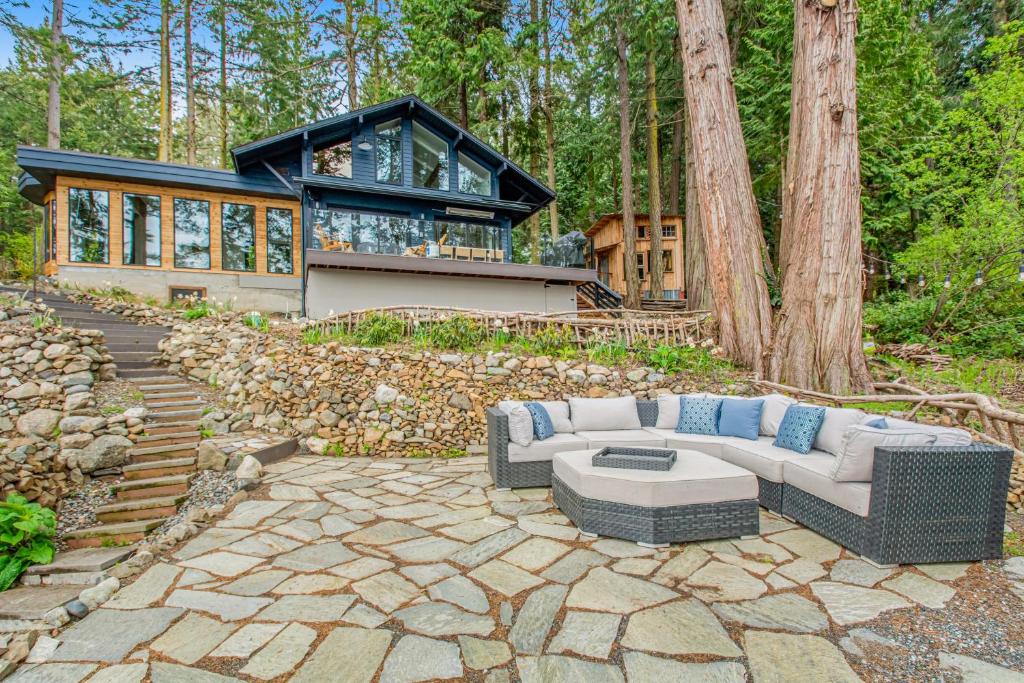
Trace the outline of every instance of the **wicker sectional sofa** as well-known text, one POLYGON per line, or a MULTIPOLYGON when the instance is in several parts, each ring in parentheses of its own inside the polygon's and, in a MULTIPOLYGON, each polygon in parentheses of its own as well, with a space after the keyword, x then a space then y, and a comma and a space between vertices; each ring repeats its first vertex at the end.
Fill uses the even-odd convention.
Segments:
MULTIPOLYGON (((756 441, 741 438, 676 433, 673 429, 658 428, 659 402, 640 400, 635 403, 641 430, 581 430, 557 435, 525 446, 509 441, 509 413, 496 407, 488 409, 488 468, 497 488, 551 487, 554 453, 612 446, 664 447, 699 451, 748 470, 757 477, 759 505, 793 519, 878 564, 929 563, 994 559, 1002 556, 1005 503, 1013 452, 1006 448, 970 442, 950 429, 940 440, 952 444, 875 449, 869 481, 839 482, 829 476, 836 456, 817 449, 805 455, 772 446, 773 436, 763 435, 756 441)), ((937 428, 921 425, 922 430, 937 428)))

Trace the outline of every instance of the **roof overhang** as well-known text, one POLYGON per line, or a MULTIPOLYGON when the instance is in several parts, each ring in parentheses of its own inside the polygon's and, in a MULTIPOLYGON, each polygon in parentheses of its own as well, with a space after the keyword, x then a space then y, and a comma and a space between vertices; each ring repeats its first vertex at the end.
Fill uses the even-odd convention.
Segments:
POLYGON ((39 205, 43 204, 44 198, 48 191, 46 187, 35 178, 26 172, 22 172, 18 178, 18 193, 23 197, 34 204, 39 205))
POLYGON ((348 253, 310 249, 306 251, 306 271, 317 268, 402 273, 461 277, 535 281, 551 284, 564 284, 575 285, 597 281, 596 270, 565 268, 513 263, 499 263, 391 255, 348 253))

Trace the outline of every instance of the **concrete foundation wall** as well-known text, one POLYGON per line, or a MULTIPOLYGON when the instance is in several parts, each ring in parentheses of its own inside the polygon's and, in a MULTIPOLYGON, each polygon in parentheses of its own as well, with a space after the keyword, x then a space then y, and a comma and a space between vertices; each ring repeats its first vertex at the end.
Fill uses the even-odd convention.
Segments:
POLYGON ((547 285, 542 281, 457 277, 432 274, 417 274, 311 268, 308 273, 307 288, 307 315, 311 318, 322 318, 334 312, 395 305, 423 305, 446 306, 502 311, 552 312, 576 310, 575 287, 568 285, 547 285))
POLYGON ((202 271, 194 272, 109 268, 95 268, 60 265, 57 277, 62 284, 94 288, 123 287, 143 297, 152 296, 162 302, 168 302, 170 287, 205 287, 208 299, 215 297, 218 302, 230 302, 234 310, 256 310, 264 312, 297 312, 301 306, 301 280, 297 277, 264 276, 244 273, 234 274, 221 274, 202 271))

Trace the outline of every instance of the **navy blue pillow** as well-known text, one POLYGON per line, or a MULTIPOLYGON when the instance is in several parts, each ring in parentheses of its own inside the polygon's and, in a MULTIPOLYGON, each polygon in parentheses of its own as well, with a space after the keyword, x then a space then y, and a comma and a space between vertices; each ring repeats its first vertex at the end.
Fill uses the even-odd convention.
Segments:
POLYGON ((888 429, 888 423, 884 417, 880 417, 869 421, 864 424, 867 426, 878 429, 888 429))
POLYGON ((682 433, 712 435, 718 435, 718 428, 719 414, 723 399, 719 397, 680 397, 680 415, 675 432, 682 433))
POLYGON ((555 433, 550 416, 544 406, 536 402, 526 402, 524 405, 530 413, 532 418, 533 424, 534 438, 541 441, 552 437, 555 433))
POLYGON ((718 434, 724 436, 733 436, 756 441, 759 436, 760 421, 764 403, 762 399, 743 399, 725 398, 722 402, 718 426, 718 434))
POLYGON ((788 408, 781 423, 774 443, 776 447, 792 450, 802 454, 807 454, 811 449, 824 420, 826 408, 822 407, 794 405, 788 408))

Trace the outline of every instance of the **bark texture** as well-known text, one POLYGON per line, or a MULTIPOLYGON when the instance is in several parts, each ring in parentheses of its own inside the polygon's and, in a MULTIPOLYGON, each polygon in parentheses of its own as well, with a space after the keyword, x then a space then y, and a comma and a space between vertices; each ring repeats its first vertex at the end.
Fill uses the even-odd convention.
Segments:
POLYGON ((60 89, 63 72, 63 21, 64 13, 63 0, 54 0, 52 9, 51 26, 51 50, 49 70, 47 114, 47 144, 48 148, 56 149, 60 147, 61 131, 61 96, 60 89))
POLYGON ((857 24, 857 0, 796 0, 791 128, 782 229, 782 302, 770 364, 770 378, 792 385, 835 393, 864 392, 871 384, 862 347, 862 272, 860 182, 857 117, 855 39, 857 24))
POLYGON ((637 269, 636 248, 636 226, 634 209, 632 165, 631 130, 627 43, 622 22, 618 21, 615 28, 617 65, 617 79, 620 143, 620 163, 621 171, 624 259, 624 275, 626 286, 624 304, 627 309, 640 309, 640 283, 637 269))
MULTIPOLYGON (((544 0, 543 33, 544 62, 543 113, 545 126, 547 185, 551 189, 556 191, 555 145, 552 78, 553 68, 550 29, 550 4, 552 0, 544 0)), ((549 231, 553 243, 560 237, 560 230, 557 198, 549 204, 549 231)))
POLYGON ((648 139, 649 237, 650 242, 649 261, 649 294, 651 299, 660 300, 664 297, 663 283, 664 272, 662 233, 661 178, 661 166, 659 150, 658 117, 656 82, 656 68, 653 54, 648 52, 645 66, 646 82, 645 90, 647 109, 646 119, 648 139))
POLYGON ((228 45, 227 18, 228 8, 225 0, 221 0, 219 19, 219 82, 218 86, 219 100, 219 148, 220 164, 222 168, 229 169, 228 119, 227 98, 227 57, 228 45))
POLYGON ((701 228, 707 256, 707 275, 714 303, 713 309, 719 325, 721 345, 728 357, 762 374, 771 339, 772 316, 763 263, 765 245, 753 191, 731 72, 729 47, 721 3, 713 0, 675 0, 684 66, 686 97, 692 143, 690 156, 693 160, 701 228))
POLYGON ((197 149, 196 124, 195 85, 193 58, 192 21, 192 0, 184 0, 183 7, 184 51, 185 64, 184 69, 186 96, 186 162, 191 165, 196 164, 197 149))
POLYGON ((161 0, 160 37, 160 62, 159 133, 158 156, 159 161, 167 162, 171 160, 172 134, 171 60, 170 51, 170 31, 171 5, 169 0, 161 0))
POLYGON ((685 186, 686 190, 685 207, 684 278, 688 310, 712 310, 713 306, 711 291, 707 275, 706 251, 704 241, 700 209, 697 196, 696 172, 689 125, 684 112, 685 134, 684 132, 686 168, 685 186))

